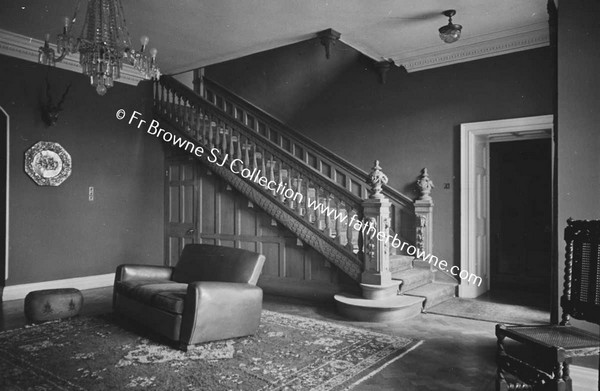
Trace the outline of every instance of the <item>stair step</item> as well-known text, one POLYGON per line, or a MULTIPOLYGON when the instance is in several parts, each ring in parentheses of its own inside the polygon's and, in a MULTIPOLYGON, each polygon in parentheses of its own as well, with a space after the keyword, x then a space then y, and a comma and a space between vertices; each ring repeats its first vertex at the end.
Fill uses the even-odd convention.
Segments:
POLYGON ((398 280, 402 280, 402 284, 400 287, 400 292, 404 293, 410 290, 429 283, 432 282, 433 275, 431 271, 428 269, 413 268, 415 269, 408 269, 393 273, 392 274, 393 279, 398 280))
POLYGON ((397 295, 376 300, 366 299, 362 297, 350 294, 341 293, 334 296, 339 313, 348 318, 360 321, 371 322, 381 322, 402 321, 413 317, 421 313, 423 303, 424 299, 421 297, 397 295))
POLYGON ((412 269, 413 265, 414 256, 392 254, 390 257, 390 271, 393 273, 398 272, 403 270, 412 269))
POLYGON ((418 287, 405 292, 405 295, 425 298, 423 309, 424 311, 455 296, 456 284, 439 283, 433 282, 418 287))

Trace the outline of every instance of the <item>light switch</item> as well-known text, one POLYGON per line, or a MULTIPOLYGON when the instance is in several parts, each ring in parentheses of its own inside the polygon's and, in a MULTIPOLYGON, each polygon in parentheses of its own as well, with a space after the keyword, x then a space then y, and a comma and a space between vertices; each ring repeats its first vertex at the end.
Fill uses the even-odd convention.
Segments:
POLYGON ((94 188, 95 187, 91 186, 89 188, 88 194, 88 198, 90 202, 93 201, 94 201, 94 188))

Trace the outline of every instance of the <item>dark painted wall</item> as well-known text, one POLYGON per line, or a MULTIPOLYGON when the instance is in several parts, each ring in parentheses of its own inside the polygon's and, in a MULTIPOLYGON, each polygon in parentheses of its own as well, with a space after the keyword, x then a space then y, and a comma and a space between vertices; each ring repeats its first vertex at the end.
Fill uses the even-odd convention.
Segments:
POLYGON ((6 285, 11 285, 102 274, 113 272, 118 264, 126 262, 163 264, 163 155, 161 143, 143 132, 115 119, 115 112, 121 107, 129 113, 135 109, 143 113, 150 108, 150 91, 147 85, 135 87, 117 83, 104 97, 99 97, 83 75, 8 57, 0 56, 0 104, 10 116, 10 236, 9 275, 6 285), (73 165, 72 174, 60 187, 39 187, 24 173, 24 152, 40 140, 58 142, 71 154, 73 165), (54 127, 47 128, 40 118, 39 101, 45 98, 45 75, 49 71, 53 94, 60 95, 68 83, 73 83, 58 122, 54 127), (88 201, 88 189, 95 186, 95 201, 88 201))
MULTIPOLYGON (((572 217, 576 219, 600 219, 600 76, 597 70, 600 63, 600 2, 592 0, 580 0, 571 2, 560 2, 559 13, 558 54, 558 225, 557 251, 559 256, 559 294, 562 294, 562 286, 564 254, 564 245, 563 234, 567 218, 572 217)), ((574 322, 581 327, 587 327, 597 332, 599 327, 579 322, 574 322)))
POLYGON ((432 194, 434 201, 434 252, 450 264, 458 263, 459 251, 460 184, 459 127, 460 123, 552 114, 555 89, 553 74, 555 65, 548 47, 408 74, 395 67, 388 72, 386 85, 379 83, 371 62, 341 42, 336 45, 329 60, 325 59, 324 49, 316 39, 209 67, 206 71, 207 76, 237 93, 368 172, 375 158, 379 160, 393 187, 414 198, 414 181, 422 168, 427 167, 436 187, 432 194), (444 190, 445 182, 451 186, 444 190))

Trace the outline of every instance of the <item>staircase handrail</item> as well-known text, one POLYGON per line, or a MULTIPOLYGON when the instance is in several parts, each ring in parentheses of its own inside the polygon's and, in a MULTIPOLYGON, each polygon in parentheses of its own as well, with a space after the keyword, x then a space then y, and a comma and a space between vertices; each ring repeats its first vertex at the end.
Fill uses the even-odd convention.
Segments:
MULTIPOLYGON (((269 126, 270 130, 274 130, 283 134, 297 143, 305 150, 310 150, 314 153, 318 154, 320 159, 325 160, 332 169, 337 166, 341 168, 353 177, 353 180, 359 182, 364 190, 358 197, 363 198, 367 197, 366 191, 369 187, 365 180, 369 174, 365 171, 338 155, 330 151, 301 133, 290 127, 274 116, 266 112, 243 98, 232 93, 218 83, 204 76, 203 80, 205 89, 211 90, 217 90, 219 94, 230 102, 250 113, 261 120, 269 126)), ((414 200, 388 185, 383 185, 383 194, 393 202, 408 208, 414 211, 414 200)), ((292 154, 296 159, 301 161, 306 164, 311 165, 305 161, 292 154)), ((280 148, 286 150, 281 145, 275 144, 280 148)), ((210 102, 220 109, 214 102, 210 102)), ((281 136, 277 140, 281 140, 281 136)))
POLYGON ((256 132, 245 124, 235 119, 231 115, 215 106, 186 86, 171 76, 167 75, 161 75, 160 83, 173 89, 177 89, 178 95, 199 106, 203 107, 206 111, 211 113, 214 117, 219 119, 228 125, 232 122, 241 129, 246 131, 245 136, 268 149, 270 153, 276 156, 290 165, 294 165, 295 168, 305 171, 306 177, 313 181, 317 181, 322 188, 337 196, 347 204, 355 207, 359 207, 362 201, 360 197, 347 191, 342 191, 339 185, 330 178, 323 175, 312 166, 304 164, 299 167, 297 164, 297 158, 288 151, 282 148, 271 140, 256 132))

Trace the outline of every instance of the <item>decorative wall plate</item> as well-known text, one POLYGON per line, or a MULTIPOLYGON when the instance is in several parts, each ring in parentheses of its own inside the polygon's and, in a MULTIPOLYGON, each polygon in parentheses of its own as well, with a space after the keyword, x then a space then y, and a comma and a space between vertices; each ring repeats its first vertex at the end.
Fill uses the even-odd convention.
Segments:
POLYGON ((72 170, 71 163, 71 157, 67 151, 59 144, 54 142, 39 141, 28 150, 25 154, 25 171, 39 186, 58 186, 64 182, 70 175, 72 170))

